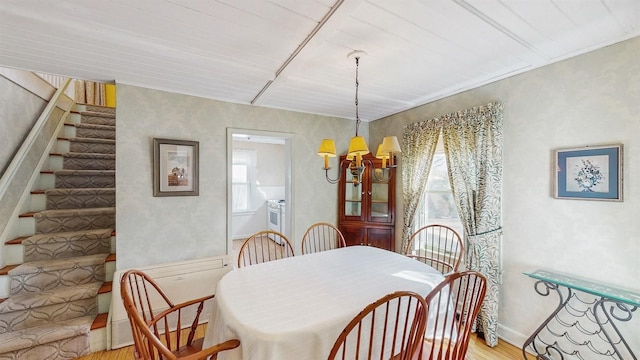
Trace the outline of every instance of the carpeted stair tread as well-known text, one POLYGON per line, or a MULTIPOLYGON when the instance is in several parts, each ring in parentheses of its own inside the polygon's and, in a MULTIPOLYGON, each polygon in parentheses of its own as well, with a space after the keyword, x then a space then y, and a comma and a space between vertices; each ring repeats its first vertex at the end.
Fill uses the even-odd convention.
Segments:
POLYGON ((69 152, 86 153, 94 153, 111 154, 115 154, 116 144, 115 139, 93 138, 80 138, 76 137, 68 139, 69 143, 69 152))
POLYGON ((115 144, 117 140, 113 139, 93 138, 92 138, 73 137, 65 139, 71 142, 82 142, 91 143, 110 144, 115 144))
POLYGON ((36 212, 33 215, 34 218, 45 217, 57 217, 72 216, 83 215, 108 214, 115 214, 115 208, 111 207, 106 207, 104 208, 99 208, 77 209, 49 210, 45 210, 36 212))
POLYGON ((102 105, 84 104, 78 104, 84 106, 84 109, 79 112, 96 112, 104 114, 116 114, 116 108, 102 105))
POLYGON ((87 110, 79 112, 80 115, 95 116, 97 116, 109 118, 116 118, 115 113, 104 112, 100 111, 94 111, 87 110))
POLYGON ((98 138, 115 139, 116 132, 115 130, 115 126, 109 125, 97 125, 91 124, 80 123, 76 124, 72 124, 75 128, 75 137, 98 138))
POLYGON ((55 175, 55 188, 97 188, 104 187, 111 188, 115 187, 115 170, 57 170, 52 173, 55 175))
POLYGON ((85 116, 89 116, 94 117, 92 116, 98 117, 111 118, 115 119, 115 114, 111 113, 104 112, 90 111, 86 110, 88 111, 82 111, 81 110, 80 115, 85 116))
POLYGON ((46 210, 63 209, 95 208, 114 207, 116 203, 115 192, 115 188, 54 188, 42 192, 46 195, 46 210))
POLYGON ((114 126, 115 124, 115 116, 107 114, 99 114, 95 115, 86 113, 82 113, 80 123, 87 124, 101 125, 105 125, 114 126))
POLYGON ((70 301, 82 299, 95 298, 103 284, 102 282, 94 282, 90 283, 67 287, 61 287, 49 290, 42 291, 36 294, 27 294, 8 297, 4 302, 0 303, 0 313, 4 313, 51 305, 60 304, 70 301))
POLYGON ((26 238, 21 241, 24 247, 24 262, 44 260, 58 258, 66 258, 103 253, 109 253, 111 250, 111 237, 114 229, 109 228, 107 229, 84 230, 69 232, 51 233, 37 234, 26 238))
POLYGON ((80 175, 84 176, 97 175, 106 175, 115 176, 115 170, 72 170, 60 169, 62 170, 57 170, 53 171, 54 175, 80 175))
POLYGON ((28 237, 22 241, 22 245, 35 245, 56 243, 81 240, 86 239, 98 239, 104 237, 111 237, 113 229, 109 228, 110 229, 103 229, 85 230, 69 232, 51 233, 36 234, 28 237))
POLYGON ((115 228, 115 207, 107 207, 103 208, 67 209, 39 211, 33 215, 35 222, 35 232, 38 234, 43 233, 77 231, 87 229, 115 228))
POLYGON ((55 188, 111 188, 115 187, 115 173, 110 174, 104 171, 97 173, 89 174, 71 173, 55 174, 55 188))
POLYGON ((111 125, 105 125, 91 124, 79 123, 75 123, 71 125, 77 128, 95 129, 98 130, 115 130, 115 126, 111 125))
POLYGON ((55 177, 55 188, 99 188, 106 187, 111 188, 116 186, 116 170, 57 170, 52 173, 55 177))
POLYGON ((108 175, 115 176, 115 170, 80 170, 74 169, 72 170, 63 169, 59 170, 55 170, 53 171, 54 175, 108 175))
POLYGON ((16 296, 30 293, 34 294, 43 291, 51 290, 60 287, 66 287, 73 286, 95 282, 104 282, 106 279, 106 268, 105 264, 108 253, 89 255, 64 259, 55 259, 35 261, 24 263, 9 271, 9 292, 10 296, 16 296))
POLYGON ((115 170, 115 153, 89 153, 85 152, 81 153, 73 152, 69 152, 62 155, 63 159, 63 167, 64 169, 109 170, 115 170))
POLYGON ((24 263, 11 270, 8 272, 9 276, 15 276, 33 274, 49 271, 55 271, 76 268, 89 265, 97 265, 104 264, 105 260, 110 254, 106 253, 97 254, 71 258, 69 259, 63 259, 43 260, 24 263))
POLYGON ((62 196, 69 195, 67 196, 90 195, 102 195, 100 194, 108 195, 115 194, 115 188, 53 188, 43 191, 48 196, 62 196))
POLYGON ((83 153, 70 152, 62 154, 63 157, 68 158, 94 159, 106 159, 115 160, 115 154, 92 153, 83 153))
MULTIPOLYGON (((9 332, 0 335, 0 348, 3 354, 12 352, 23 349, 33 348, 39 345, 43 345, 70 338, 80 336, 85 336, 88 344, 91 325, 95 316, 85 316, 21 330, 9 332)), ((27 359, 37 359, 34 357, 21 357, 27 359)))

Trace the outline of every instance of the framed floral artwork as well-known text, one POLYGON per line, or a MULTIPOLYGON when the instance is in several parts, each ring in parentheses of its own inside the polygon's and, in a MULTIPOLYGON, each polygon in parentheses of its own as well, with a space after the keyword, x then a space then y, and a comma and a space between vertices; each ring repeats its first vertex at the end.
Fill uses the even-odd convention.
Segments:
POLYGON ((197 196, 199 193, 198 181, 199 177, 199 143, 195 141, 163 139, 153 138, 153 196, 197 196))
POLYGON ((592 146, 554 150, 554 197, 561 199, 572 199, 618 201, 623 201, 623 144, 618 144, 601 146, 592 146))

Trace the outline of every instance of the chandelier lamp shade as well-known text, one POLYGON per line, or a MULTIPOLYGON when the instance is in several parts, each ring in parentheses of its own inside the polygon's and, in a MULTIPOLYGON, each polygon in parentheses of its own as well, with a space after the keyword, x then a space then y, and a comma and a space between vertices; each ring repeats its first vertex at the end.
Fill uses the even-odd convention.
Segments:
MULTIPOLYGON (((342 169, 344 161, 346 162, 352 176, 351 182, 357 186, 362 180, 362 174, 367 166, 373 167, 373 161, 363 159, 363 156, 370 153, 364 137, 358 135, 358 131, 361 120, 360 121, 358 110, 358 97, 359 83, 358 76, 359 60, 361 56, 367 54, 363 51, 357 50, 348 54, 348 58, 354 58, 356 63, 355 82, 356 86, 355 101, 356 132, 354 137, 351 138, 345 159, 340 162, 339 169, 342 169)), ((382 160, 382 168, 392 171, 397 166, 394 162, 394 154, 402 151, 396 136, 386 136, 378 147, 376 152, 375 157, 382 160)), ((324 158, 324 168, 327 181, 333 184, 337 183, 340 179, 342 175, 341 171, 338 172, 338 177, 334 179, 330 178, 329 174, 330 166, 330 158, 337 156, 335 141, 332 139, 323 139, 318 149, 318 155, 324 158)), ((378 181, 388 181, 388 179, 379 179, 377 171, 373 173, 376 177, 378 181)))

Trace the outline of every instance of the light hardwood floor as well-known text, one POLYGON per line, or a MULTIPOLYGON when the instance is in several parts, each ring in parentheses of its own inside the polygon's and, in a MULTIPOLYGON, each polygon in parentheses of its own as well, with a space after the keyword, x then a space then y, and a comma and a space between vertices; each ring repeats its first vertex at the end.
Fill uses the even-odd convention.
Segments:
MULTIPOLYGON (((516 359, 523 360, 521 349, 514 346, 503 341, 499 342, 498 346, 491 348, 485 345, 484 341, 473 335, 470 344, 466 360, 514 360, 516 359)), ((102 351, 93 353, 76 359, 77 360, 130 360, 134 359, 133 350, 133 346, 123 348, 109 351, 102 351)), ((204 336, 204 327, 198 330, 198 336, 204 336)), ((536 358, 530 355, 527 360, 533 360, 536 358)))
MULTIPOLYGON (((486 345, 483 339, 479 339, 476 335, 472 335, 467 355, 467 360, 516 360, 514 359, 524 360, 522 353, 522 349, 512 345, 504 341, 500 341, 496 347, 492 348, 486 345)), ((533 355, 527 354, 527 360, 534 360, 535 358, 533 355)))

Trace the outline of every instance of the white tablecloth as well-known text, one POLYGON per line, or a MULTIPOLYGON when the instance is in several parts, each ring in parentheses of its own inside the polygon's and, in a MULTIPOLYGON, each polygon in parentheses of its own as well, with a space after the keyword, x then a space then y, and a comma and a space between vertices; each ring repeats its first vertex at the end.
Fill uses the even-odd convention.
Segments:
POLYGON ((225 275, 218 284, 205 339, 206 346, 237 337, 241 343, 239 348, 221 353, 217 358, 221 360, 295 360, 326 359, 335 341, 348 322, 367 305, 388 293, 400 290, 410 290, 426 296, 432 288, 443 280, 442 274, 425 264, 393 252, 365 246, 353 246, 334 250, 298 256, 236 269, 225 275))

